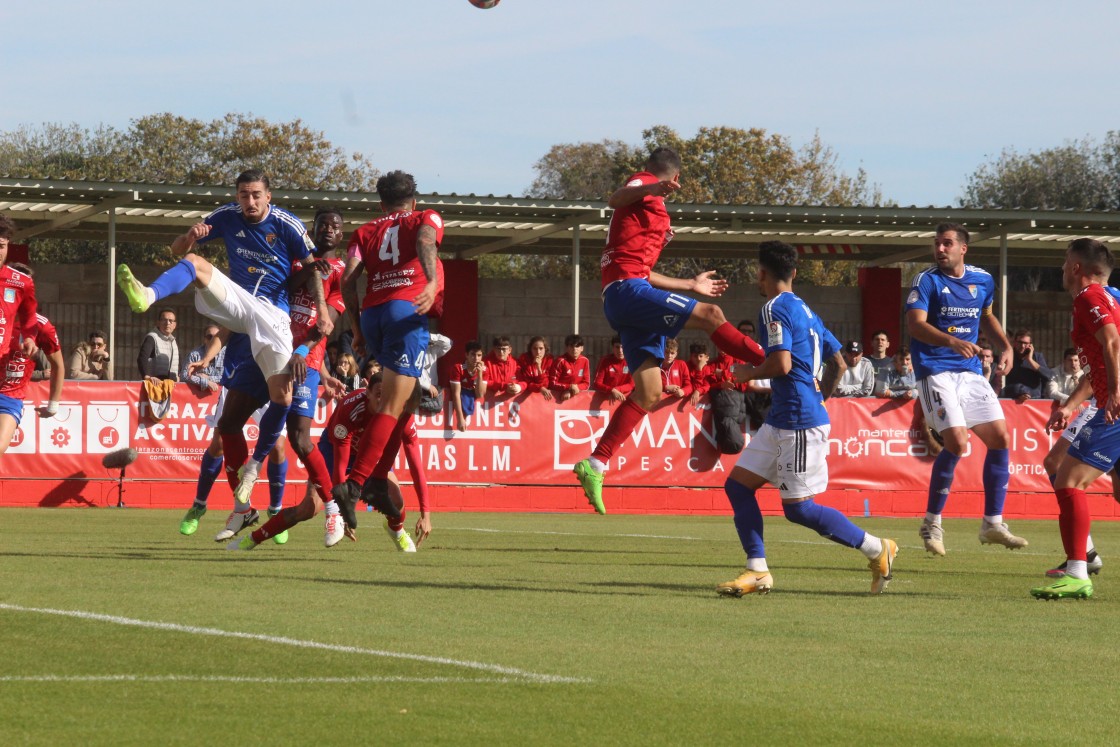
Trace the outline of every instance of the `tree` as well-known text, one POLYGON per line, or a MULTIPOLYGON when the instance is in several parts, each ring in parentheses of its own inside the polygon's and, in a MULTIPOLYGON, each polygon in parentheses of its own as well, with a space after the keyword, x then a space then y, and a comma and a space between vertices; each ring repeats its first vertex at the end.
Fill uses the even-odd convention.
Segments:
MULTIPOLYGON (((308 128, 299 119, 281 124, 236 113, 209 122, 163 113, 132 120, 126 131, 103 125, 91 130, 76 124, 47 124, 0 133, 0 173, 48 179, 195 184, 230 184, 239 172, 258 167, 268 174, 273 189, 372 191, 379 172, 366 157, 333 146, 322 133, 308 128)), ((67 241, 35 241, 34 260, 60 263, 104 261, 108 252, 103 242, 67 241)), ((170 262, 165 245, 120 245, 123 261, 170 262)))
MULTIPOLYGON (((642 146, 631 146, 619 141, 556 145, 534 165, 538 175, 530 189, 534 196, 560 199, 607 198, 629 174, 640 169, 649 151, 658 146, 673 147, 682 157, 682 189, 669 199, 674 202, 733 204, 789 204, 845 205, 879 203, 881 195, 861 168, 853 178, 839 171, 837 155, 815 135, 811 141, 799 149, 787 137, 757 128, 701 127, 693 137, 685 139, 671 128, 659 125, 644 131, 642 146)), ((685 277, 712 268, 735 283, 752 281, 755 273, 753 264, 727 260, 710 261, 703 258, 664 258, 658 271, 685 277)), ((819 260, 804 260, 798 274, 803 282, 854 283, 856 270, 854 263, 826 263, 819 260)), ((546 264, 550 276, 556 276, 565 260, 557 258, 546 264)), ((594 266, 583 270, 591 276, 598 271, 594 266)))

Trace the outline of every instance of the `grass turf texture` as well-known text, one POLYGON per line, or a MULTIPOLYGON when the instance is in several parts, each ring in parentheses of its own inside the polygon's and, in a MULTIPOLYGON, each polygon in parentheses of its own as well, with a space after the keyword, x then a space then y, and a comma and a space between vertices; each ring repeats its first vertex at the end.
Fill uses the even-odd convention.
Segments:
POLYGON ((917 519, 860 519, 869 531, 901 539, 895 579, 883 597, 867 595, 870 578, 863 557, 776 517, 767 517, 767 539, 776 588, 770 595, 720 599, 712 587, 740 573, 743 558, 730 518, 516 514, 440 514, 433 535, 415 556, 396 553, 373 515, 361 514, 360 542, 324 550, 320 520, 297 528, 284 548, 266 542, 251 553, 230 553, 210 540, 225 517, 208 513, 194 538, 177 534, 180 511, 0 509, 0 604, 74 611, 480 663, 580 681, 554 681, 446 663, 336 651, 0 608, 0 744, 203 744, 213 743, 416 744, 848 744, 887 740, 893 744, 1103 744, 1115 739, 1120 656, 1115 645, 1120 595, 1110 591, 1120 573, 1120 523, 1097 523, 1093 533, 1106 563, 1091 601, 1041 602, 1027 594, 1062 557, 1056 523, 1016 521, 1012 528, 1032 542, 1025 552, 978 545, 978 520, 947 520, 947 557, 934 559, 922 552, 917 519), (140 679, 82 682, 71 678, 113 675, 140 679))

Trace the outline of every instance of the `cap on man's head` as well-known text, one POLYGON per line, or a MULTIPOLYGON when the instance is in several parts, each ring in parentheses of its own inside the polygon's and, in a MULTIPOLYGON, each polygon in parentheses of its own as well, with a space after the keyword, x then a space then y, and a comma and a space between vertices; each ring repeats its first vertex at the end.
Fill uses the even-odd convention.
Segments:
POLYGON ((855 340, 851 340, 846 343, 844 347, 844 351, 850 353, 854 354, 858 354, 862 353, 862 346, 860 342, 855 340))

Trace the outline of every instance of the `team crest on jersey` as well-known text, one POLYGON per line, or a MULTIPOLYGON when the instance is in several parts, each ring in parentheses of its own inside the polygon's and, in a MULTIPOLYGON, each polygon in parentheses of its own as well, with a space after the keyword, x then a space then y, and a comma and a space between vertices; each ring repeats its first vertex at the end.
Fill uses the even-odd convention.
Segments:
POLYGON ((277 236, 275 233, 267 233, 265 236, 265 241, 269 246, 273 246, 276 240, 277 236))
POLYGON ((970 294, 973 298, 977 298, 977 286, 971 283, 968 287, 970 294))
POLYGON ((345 438, 348 434, 348 430, 345 425, 337 424, 333 430, 333 434, 337 440, 341 440, 345 438))
POLYGON ((937 411, 937 415, 939 420, 945 420, 946 416, 946 411, 944 407, 939 407, 937 411))
POLYGON ((14 303, 16 299, 16 294, 15 289, 11 288, 4 288, 4 301, 8 303, 14 303))

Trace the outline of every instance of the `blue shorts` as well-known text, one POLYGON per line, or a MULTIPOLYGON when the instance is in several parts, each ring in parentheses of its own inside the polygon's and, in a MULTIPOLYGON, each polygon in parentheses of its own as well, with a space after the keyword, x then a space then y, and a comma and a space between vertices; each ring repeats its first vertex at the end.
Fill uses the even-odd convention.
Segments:
POLYGON ((293 384, 293 397, 289 413, 304 417, 313 418, 315 414, 318 400, 318 394, 321 376, 318 370, 307 369, 306 378, 302 384, 293 384))
POLYGON ((664 359, 664 342, 666 337, 675 338, 684 328, 698 302, 694 299, 675 293, 654 288, 646 279, 629 279, 610 284, 603 292, 604 313, 611 327, 619 334, 628 366, 632 373, 649 358, 653 357, 659 362, 664 359))
POLYGON ((240 362, 230 374, 228 366, 221 383, 229 389, 238 391, 250 396, 254 401, 264 403, 270 400, 268 383, 255 360, 251 356, 240 362))
POLYGON ((464 416, 468 417, 474 414, 476 407, 477 393, 472 390, 468 390, 464 388, 460 392, 460 400, 464 416))
POLYGON ((6 395, 0 394, 0 414, 7 414, 12 416, 18 425, 21 421, 24 403, 21 399, 16 399, 6 395))
POLYGON ((1105 423, 1104 417, 1105 413, 1102 408, 1089 421, 1084 424, 1070 446, 1068 452, 1069 456, 1106 473, 1112 470, 1120 456, 1120 421, 1110 425, 1105 423))
POLYGON ((417 314, 411 301, 395 300, 364 309, 361 314, 360 323, 367 351, 384 367, 401 375, 419 378, 423 369, 422 365, 430 339, 428 317, 417 314))

